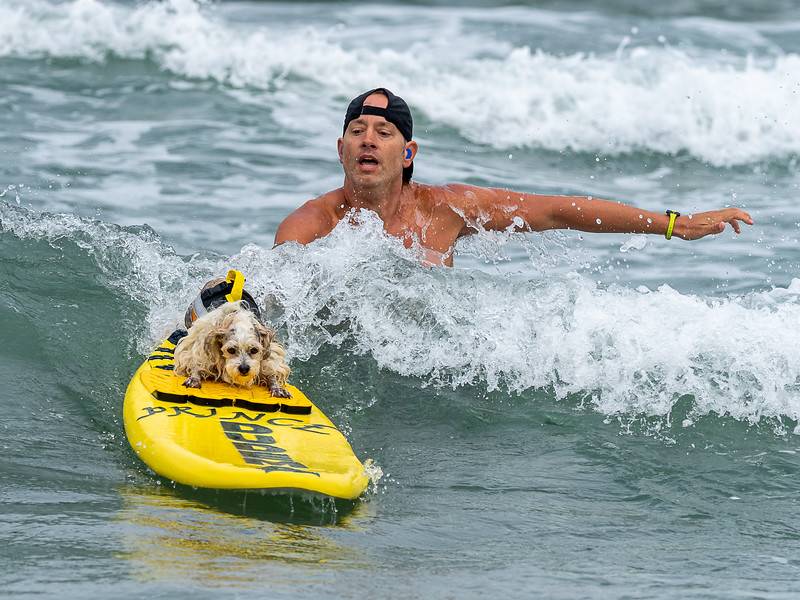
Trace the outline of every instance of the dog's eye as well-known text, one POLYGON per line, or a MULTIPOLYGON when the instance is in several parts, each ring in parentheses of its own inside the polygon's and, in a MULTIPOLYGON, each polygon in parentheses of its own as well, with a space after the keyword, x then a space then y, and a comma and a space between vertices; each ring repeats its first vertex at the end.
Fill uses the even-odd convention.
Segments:
POLYGON ((236 354, 236 348, 234 347, 230 347, 226 349, 226 351, 227 353, 232 355, 236 354))
POLYGON ((259 351, 260 350, 256 347, 251 347, 249 350, 249 354, 252 355, 256 355, 259 351))

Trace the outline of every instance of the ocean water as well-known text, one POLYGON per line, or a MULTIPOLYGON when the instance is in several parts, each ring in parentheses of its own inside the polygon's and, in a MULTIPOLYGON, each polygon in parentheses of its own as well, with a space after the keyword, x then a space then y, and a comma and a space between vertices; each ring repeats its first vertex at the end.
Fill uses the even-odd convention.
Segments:
POLYGON ((288 598, 796 598, 800 593, 800 174, 800 3, 788 0, 603 1, 350 3, 45 0, 0 0, 0 595, 9 597, 288 598), (127 382, 147 351, 174 327, 202 282, 231 268, 240 268, 289 350, 294 382, 345 431, 358 457, 373 459, 383 473, 358 503, 193 490, 159 478, 138 461, 125 440, 120 411, 127 382), (642 236, 551 232, 527 235, 481 234, 460 242, 453 269, 425 268, 370 217, 308 246, 271 246, 277 225, 294 207, 342 183, 335 147, 348 98, 381 84, 404 96, 412 107, 420 150, 414 177, 429 183, 461 182, 545 193, 585 194, 683 213, 739 205, 754 216, 755 226, 693 242, 642 236))

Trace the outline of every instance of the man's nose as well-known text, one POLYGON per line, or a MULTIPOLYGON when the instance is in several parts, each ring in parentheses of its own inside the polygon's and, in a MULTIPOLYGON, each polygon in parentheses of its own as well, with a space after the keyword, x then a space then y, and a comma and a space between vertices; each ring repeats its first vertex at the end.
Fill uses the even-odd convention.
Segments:
POLYGON ((367 129, 364 134, 362 138, 362 145, 374 147, 377 145, 375 143, 376 135, 374 131, 370 129, 367 129))

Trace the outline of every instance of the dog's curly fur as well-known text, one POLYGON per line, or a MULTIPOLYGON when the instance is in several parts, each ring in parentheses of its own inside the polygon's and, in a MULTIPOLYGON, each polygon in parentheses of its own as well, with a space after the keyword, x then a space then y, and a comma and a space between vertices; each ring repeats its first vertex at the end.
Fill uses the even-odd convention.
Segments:
POLYGON ((199 388, 202 380, 214 380, 249 388, 253 385, 265 385, 273 396, 287 398, 291 396, 285 386, 291 370, 285 360, 286 351, 275 339, 275 332, 261 323, 250 311, 243 307, 241 302, 229 302, 197 319, 188 331, 187 336, 180 340, 175 350, 175 373, 187 376, 184 386, 199 388))

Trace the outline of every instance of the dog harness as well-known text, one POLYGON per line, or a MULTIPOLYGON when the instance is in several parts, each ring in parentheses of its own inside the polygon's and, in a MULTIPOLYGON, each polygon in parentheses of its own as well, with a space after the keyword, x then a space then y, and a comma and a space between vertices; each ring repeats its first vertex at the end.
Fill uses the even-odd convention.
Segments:
POLYGON ((255 300, 244 288, 245 278, 241 272, 232 269, 227 274, 225 281, 209 288, 203 289, 193 301, 190 307, 190 318, 192 323, 198 318, 223 305, 227 302, 234 302, 241 301, 243 306, 254 314, 261 321, 261 313, 255 300))

